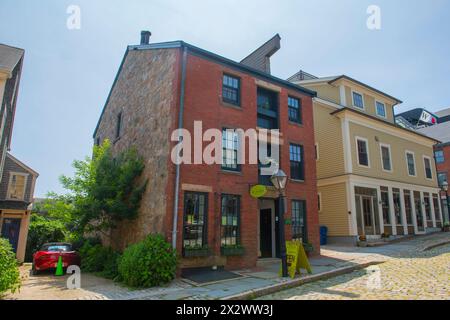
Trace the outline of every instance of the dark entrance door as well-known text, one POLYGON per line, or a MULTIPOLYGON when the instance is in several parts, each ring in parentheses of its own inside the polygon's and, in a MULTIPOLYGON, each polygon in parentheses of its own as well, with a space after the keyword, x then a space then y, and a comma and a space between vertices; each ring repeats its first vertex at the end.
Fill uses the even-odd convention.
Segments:
POLYGON ((272 209, 261 209, 260 212, 260 249, 262 258, 272 258, 272 209))
POLYGON ((21 219, 4 218, 3 223, 1 234, 4 238, 8 239, 13 248, 14 252, 18 251, 17 250, 18 243, 20 230, 21 219))

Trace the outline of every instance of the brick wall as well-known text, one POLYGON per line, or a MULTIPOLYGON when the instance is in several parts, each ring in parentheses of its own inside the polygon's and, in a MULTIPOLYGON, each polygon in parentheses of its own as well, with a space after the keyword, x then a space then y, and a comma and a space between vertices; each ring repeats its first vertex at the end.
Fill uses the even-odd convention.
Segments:
MULTIPOLYGON (((184 127, 193 133, 194 121, 203 120, 203 130, 210 128, 240 128, 245 129, 256 128, 257 118, 257 85, 253 76, 246 74, 191 54, 188 60, 186 90, 185 123, 184 127), (224 72, 241 78, 241 108, 232 107, 222 102, 222 76, 224 72)), ((216 257, 215 261, 222 262, 220 255, 220 194, 227 193, 241 195, 241 242, 246 250, 246 255, 242 257, 228 258, 227 267, 242 267, 255 265, 258 253, 257 240, 258 219, 259 213, 257 200, 250 197, 249 190, 250 186, 258 183, 258 165, 243 165, 240 173, 231 173, 222 171, 219 165, 203 165, 183 165, 181 171, 181 183, 211 186, 213 191, 209 193, 208 224, 208 244, 213 250, 216 257)), ((287 190, 288 207, 286 217, 290 217, 292 199, 307 200, 308 237, 315 247, 319 248, 317 200, 314 147, 312 101, 310 97, 301 95, 298 91, 292 91, 279 87, 281 91, 279 95, 280 113, 280 128, 284 142, 281 152, 281 166, 289 175, 289 142, 301 144, 305 147, 305 171, 306 175, 304 183, 290 181, 287 190), (303 115, 303 126, 288 123, 287 98, 288 94, 302 99, 303 115)), ((183 191, 181 191, 179 204, 178 247, 181 253, 183 232, 182 228, 183 216, 183 191)), ((289 240, 291 234, 291 227, 286 225, 286 235, 289 240)), ((212 263, 210 258, 205 264, 212 263)), ((182 263, 190 264, 190 260, 182 263)), ((202 263, 195 260, 195 264, 202 263)))

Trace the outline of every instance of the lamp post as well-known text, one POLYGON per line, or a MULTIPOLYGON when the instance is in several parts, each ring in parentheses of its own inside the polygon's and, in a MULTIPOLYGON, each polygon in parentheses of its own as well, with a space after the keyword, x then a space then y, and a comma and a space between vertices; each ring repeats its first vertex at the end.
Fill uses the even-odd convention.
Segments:
POLYGON ((441 198, 443 207, 444 219, 444 223, 448 223, 449 221, 449 213, 448 202, 447 197, 448 197, 447 193, 448 189, 448 182, 446 181, 444 181, 441 186, 441 191, 446 195, 442 196, 441 194, 441 198))
POLYGON ((287 176, 283 170, 279 169, 270 179, 272 183, 277 190, 279 194, 279 232, 280 252, 282 263, 282 277, 288 277, 287 257, 286 250, 285 234, 284 209, 284 192, 286 187, 287 181, 287 176))

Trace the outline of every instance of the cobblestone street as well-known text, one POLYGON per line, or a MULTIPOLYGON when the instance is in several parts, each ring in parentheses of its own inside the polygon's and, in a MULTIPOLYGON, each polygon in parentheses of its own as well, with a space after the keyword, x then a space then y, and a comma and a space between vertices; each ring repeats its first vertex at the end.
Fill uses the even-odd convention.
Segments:
POLYGON ((405 253, 376 266, 372 266, 366 269, 360 270, 344 275, 308 284, 259 298, 261 299, 311 300, 361 299, 370 300, 396 299, 400 300, 423 299, 435 299, 450 300, 450 245, 445 245, 426 251, 405 253))

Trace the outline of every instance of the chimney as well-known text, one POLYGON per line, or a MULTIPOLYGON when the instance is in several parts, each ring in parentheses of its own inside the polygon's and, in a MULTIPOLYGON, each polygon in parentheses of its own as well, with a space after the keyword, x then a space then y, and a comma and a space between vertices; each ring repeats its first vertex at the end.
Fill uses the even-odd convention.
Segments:
POLYGON ((151 32, 149 31, 141 31, 141 40, 140 44, 143 45, 148 45, 150 40, 151 32))

